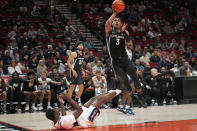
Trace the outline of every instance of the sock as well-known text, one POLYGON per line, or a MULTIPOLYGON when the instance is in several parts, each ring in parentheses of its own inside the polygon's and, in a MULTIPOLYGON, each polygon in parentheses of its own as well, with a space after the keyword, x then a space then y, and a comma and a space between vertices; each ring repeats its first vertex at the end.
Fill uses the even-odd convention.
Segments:
POLYGON ((110 90, 107 92, 111 93, 116 91, 115 90, 110 90))
POLYGON ((128 105, 127 104, 125 108, 128 109, 131 107, 128 105))
POLYGON ((50 106, 50 102, 49 101, 47 106, 50 106))
POLYGON ((120 108, 123 108, 123 105, 119 105, 120 108))
POLYGON ((32 106, 35 107, 35 103, 32 103, 32 106))
POLYGON ((54 104, 57 108, 57 103, 55 103, 54 104))
POLYGON ((4 104, 4 108, 6 108, 6 105, 8 104, 4 104))
POLYGON ((41 106, 44 104, 40 103, 40 107, 41 106))
POLYGON ((122 91, 120 90, 115 90, 117 96, 118 95, 122 93, 122 91))

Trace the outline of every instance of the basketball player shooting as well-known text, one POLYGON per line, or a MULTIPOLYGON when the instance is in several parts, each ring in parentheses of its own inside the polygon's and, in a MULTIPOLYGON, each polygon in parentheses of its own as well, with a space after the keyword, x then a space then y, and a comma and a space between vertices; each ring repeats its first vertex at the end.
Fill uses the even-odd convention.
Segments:
POLYGON ((108 50, 111 58, 112 67, 115 73, 116 78, 120 79, 121 82, 125 84, 123 91, 127 91, 131 89, 130 88, 128 84, 128 79, 126 74, 127 74, 133 79, 135 86, 135 88, 141 88, 141 85, 138 78, 136 74, 136 69, 134 65, 129 59, 127 54, 125 46, 126 44, 126 38, 127 40, 129 36, 129 32, 126 30, 126 26, 122 21, 117 15, 124 10, 125 6, 123 1, 121 0, 115 0, 112 5, 113 10, 113 14, 111 16, 107 21, 105 25, 106 38, 108 50))
POLYGON ((103 104, 109 101, 121 93, 121 90, 110 90, 109 92, 101 94, 92 98, 83 106, 82 107, 77 104, 69 95, 68 93, 64 93, 64 92, 57 96, 59 102, 61 107, 61 111, 62 115, 60 115, 58 110, 56 109, 49 108, 46 112, 46 117, 51 120, 53 121, 53 126, 57 129, 72 129, 85 128, 92 127, 97 116, 100 114, 99 107, 103 104), (71 104, 76 110, 77 111, 72 114, 67 115, 64 106, 64 100, 65 100, 71 104))

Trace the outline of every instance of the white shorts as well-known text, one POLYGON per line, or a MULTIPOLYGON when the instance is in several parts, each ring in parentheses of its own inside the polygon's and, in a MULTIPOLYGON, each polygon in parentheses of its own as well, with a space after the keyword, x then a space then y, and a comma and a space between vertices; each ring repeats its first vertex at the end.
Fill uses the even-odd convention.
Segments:
MULTIPOLYGON (((98 108, 91 105, 89 108, 83 106, 82 108, 83 110, 82 114, 81 114, 77 120, 78 123, 80 128, 84 128, 91 127, 94 125, 95 119, 99 116, 100 112, 98 108)), ((77 129, 77 126, 76 127, 77 129)))

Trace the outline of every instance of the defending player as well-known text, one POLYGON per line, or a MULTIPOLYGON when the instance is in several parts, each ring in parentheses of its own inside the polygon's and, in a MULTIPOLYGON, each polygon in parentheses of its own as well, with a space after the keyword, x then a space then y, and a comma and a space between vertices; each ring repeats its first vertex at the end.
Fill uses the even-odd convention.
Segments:
POLYGON ((70 70, 71 83, 68 91, 69 96, 72 97, 72 94, 77 84, 79 88, 79 89, 77 93, 76 100, 78 102, 81 104, 80 98, 83 92, 84 87, 83 82, 84 84, 84 81, 82 77, 83 75, 83 71, 82 64, 84 59, 83 52, 83 42, 82 44, 81 42, 77 44, 77 51, 73 52, 72 52, 67 61, 68 66, 70 70))
POLYGON ((62 93, 61 95, 57 96, 60 103, 62 115, 61 117, 57 109, 48 109, 46 113, 46 117, 51 120, 53 121, 53 126, 57 129, 72 129, 85 128, 92 127, 96 118, 100 113, 99 109, 100 105, 109 101, 113 98, 121 93, 121 90, 111 90, 111 91, 99 95, 92 98, 83 106, 82 107, 77 104, 67 93, 62 93), (64 99, 72 105, 76 110, 77 111, 72 114, 67 115, 65 110, 64 108, 64 104, 63 99, 64 99))

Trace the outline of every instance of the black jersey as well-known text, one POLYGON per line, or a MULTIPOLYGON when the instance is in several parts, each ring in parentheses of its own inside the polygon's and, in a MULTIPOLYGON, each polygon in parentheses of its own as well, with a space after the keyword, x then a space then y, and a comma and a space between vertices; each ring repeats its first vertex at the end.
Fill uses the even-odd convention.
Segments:
POLYGON ((127 56, 126 50, 125 48, 126 42, 126 38, 129 36, 125 33, 127 32, 116 32, 113 30, 109 33, 109 37, 107 39, 107 44, 109 52, 112 58, 115 58, 127 56))
POLYGON ((78 73, 82 72, 82 65, 84 58, 84 56, 79 54, 78 51, 76 51, 77 55, 77 57, 73 59, 71 63, 74 70, 78 73))
POLYGON ((37 90, 38 82, 35 78, 32 84, 30 80, 24 80, 23 91, 36 91, 37 90))

